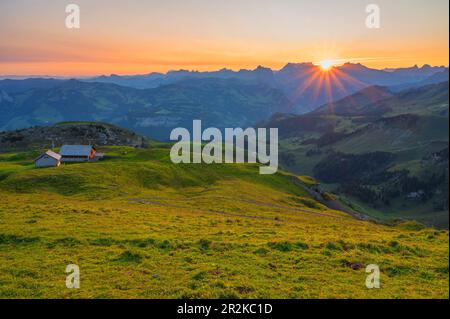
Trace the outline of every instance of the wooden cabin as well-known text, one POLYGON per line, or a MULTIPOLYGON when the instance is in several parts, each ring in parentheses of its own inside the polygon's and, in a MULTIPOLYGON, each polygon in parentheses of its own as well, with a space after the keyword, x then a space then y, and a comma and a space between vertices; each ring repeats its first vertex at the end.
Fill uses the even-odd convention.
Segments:
POLYGON ((96 153, 96 149, 89 145, 63 145, 61 148, 60 153, 62 157, 61 162, 85 162, 94 160, 96 153))
POLYGON ((42 154, 34 160, 35 162, 35 167, 39 168, 50 167, 56 167, 60 166, 61 162, 61 155, 50 150, 47 150, 46 152, 42 154))

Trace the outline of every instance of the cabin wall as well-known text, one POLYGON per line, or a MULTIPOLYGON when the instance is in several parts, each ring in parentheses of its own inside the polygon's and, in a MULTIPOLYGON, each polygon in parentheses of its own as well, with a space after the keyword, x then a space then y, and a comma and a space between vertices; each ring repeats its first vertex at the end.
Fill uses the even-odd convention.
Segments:
POLYGON ((80 157, 70 156, 63 156, 61 160, 63 161, 61 162, 85 162, 89 161, 89 157, 87 156, 80 157))
POLYGON ((46 155, 41 157, 35 162, 35 166, 38 167, 52 167, 59 166, 61 162, 49 156, 46 155))

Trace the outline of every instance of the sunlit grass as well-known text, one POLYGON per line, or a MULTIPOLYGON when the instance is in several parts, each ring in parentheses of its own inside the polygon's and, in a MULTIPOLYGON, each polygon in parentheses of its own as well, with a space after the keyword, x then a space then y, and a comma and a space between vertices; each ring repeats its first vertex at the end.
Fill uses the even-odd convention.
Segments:
POLYGON ((139 149, 114 147, 106 149, 108 156, 104 162, 64 165, 59 168, 35 169, 24 164, 21 154, 1 154, 0 159, 0 274, 0 298, 15 298, 235 298, 448 298, 448 232, 425 228, 412 223, 391 227, 356 220, 343 213, 330 210, 312 200, 306 192, 292 182, 293 176, 281 172, 272 176, 262 176, 255 165, 175 165, 169 162, 167 148, 139 149), (79 264, 81 272, 81 289, 65 288, 65 266, 71 263, 79 264), (366 289, 365 284, 366 273, 364 269, 367 264, 379 264, 381 271, 381 289, 366 289), (364 265, 359 270, 351 269, 352 264, 364 265))

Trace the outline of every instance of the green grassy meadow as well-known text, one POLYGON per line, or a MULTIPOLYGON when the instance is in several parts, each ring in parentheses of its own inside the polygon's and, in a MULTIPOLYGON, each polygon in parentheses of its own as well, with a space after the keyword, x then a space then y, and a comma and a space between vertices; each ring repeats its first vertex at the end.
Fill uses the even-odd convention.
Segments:
POLYGON ((35 169, 32 160, 40 151, 0 154, 0 298, 449 298, 449 230, 437 230, 412 222, 389 226, 355 219, 345 213, 331 210, 315 201, 304 189, 292 181, 296 176, 278 171, 276 175, 259 175, 257 165, 215 164, 171 164, 168 145, 154 143, 147 150, 128 147, 105 147, 106 159, 97 163, 65 164, 58 168, 35 169), (367 289, 365 267, 376 263, 381 269, 381 289, 367 289), (65 285, 66 276, 65 269, 68 264, 78 264, 81 274, 80 289, 68 289, 65 285))

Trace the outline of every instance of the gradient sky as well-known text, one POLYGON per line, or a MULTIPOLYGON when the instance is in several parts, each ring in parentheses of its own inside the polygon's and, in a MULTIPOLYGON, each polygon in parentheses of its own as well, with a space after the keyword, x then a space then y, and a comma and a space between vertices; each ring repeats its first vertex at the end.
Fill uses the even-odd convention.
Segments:
POLYGON ((141 74, 155 71, 162 72, 173 69, 215 70, 225 67, 233 69, 252 68, 261 65, 278 69, 288 62, 317 62, 324 59, 357 62, 376 68, 410 66, 416 64, 448 65, 449 55, 449 0, 312 0, 154 0, 72 0, 68 1, 40 0, 0 0, 0 75, 56 75, 65 76, 107 74, 141 74), (79 4, 81 11, 81 29, 65 29, 65 6, 70 3, 79 4), (368 29, 365 25, 365 5, 376 2, 381 8, 381 29, 368 29))

